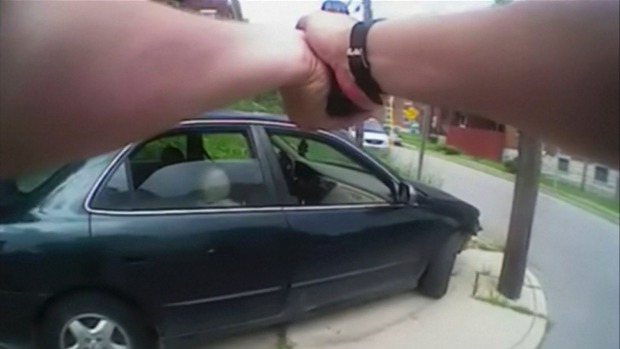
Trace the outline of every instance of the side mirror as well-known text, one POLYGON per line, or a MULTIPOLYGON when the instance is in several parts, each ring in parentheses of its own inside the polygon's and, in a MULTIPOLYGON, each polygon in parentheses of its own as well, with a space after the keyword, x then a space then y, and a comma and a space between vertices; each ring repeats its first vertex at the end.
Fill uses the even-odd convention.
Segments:
POLYGON ((405 182, 400 182, 398 186, 397 195, 397 202, 400 203, 405 203, 407 204, 411 202, 412 198, 414 195, 414 191, 410 184, 409 184, 405 182))

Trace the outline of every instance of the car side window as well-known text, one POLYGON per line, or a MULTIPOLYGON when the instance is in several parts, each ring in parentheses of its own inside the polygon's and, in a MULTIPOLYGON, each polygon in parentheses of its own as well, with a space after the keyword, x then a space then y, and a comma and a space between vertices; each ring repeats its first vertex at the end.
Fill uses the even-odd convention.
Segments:
POLYGON ((299 149, 300 145, 305 141, 307 148, 303 155, 309 161, 327 164, 349 168, 364 172, 366 170, 360 164, 353 160, 348 156, 331 146, 325 143, 311 139, 306 139, 293 136, 280 135, 278 136, 274 136, 291 147, 291 149, 299 149))
POLYGON ((212 160, 231 160, 235 159, 240 160, 244 160, 251 159, 253 156, 246 137, 242 134, 238 133, 213 133, 211 134, 203 134, 202 140, 204 149, 209 155, 212 160))
POLYGON ((171 136, 167 135, 150 140, 136 147, 99 189, 91 204, 93 208, 113 210, 152 210, 251 207, 269 205, 271 198, 257 157, 246 129, 215 129, 203 132, 187 131, 171 136))
POLYGON ((172 135, 166 135, 146 143, 139 147, 139 148, 133 156, 133 161, 157 161, 166 156, 175 156, 169 154, 181 154, 185 157, 187 154, 187 135, 183 134, 176 134, 172 135), (168 152, 168 154, 164 154, 164 152, 168 152))
POLYGON ((346 152, 346 147, 339 147, 331 140, 326 137, 295 132, 288 132, 276 130, 268 130, 271 143, 276 154, 288 188, 289 194, 295 198, 299 205, 345 205, 386 203, 391 202, 391 190, 373 171, 357 159, 346 152))

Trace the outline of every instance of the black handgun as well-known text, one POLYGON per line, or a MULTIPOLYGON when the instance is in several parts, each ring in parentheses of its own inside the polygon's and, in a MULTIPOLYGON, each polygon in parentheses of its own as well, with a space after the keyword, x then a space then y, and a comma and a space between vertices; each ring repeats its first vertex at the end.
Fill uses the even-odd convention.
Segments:
POLYGON ((329 116, 341 118, 342 117, 347 117, 364 112, 364 111, 345 96, 343 92, 340 88, 332 71, 330 79, 330 83, 331 85, 327 101, 326 111, 329 116))

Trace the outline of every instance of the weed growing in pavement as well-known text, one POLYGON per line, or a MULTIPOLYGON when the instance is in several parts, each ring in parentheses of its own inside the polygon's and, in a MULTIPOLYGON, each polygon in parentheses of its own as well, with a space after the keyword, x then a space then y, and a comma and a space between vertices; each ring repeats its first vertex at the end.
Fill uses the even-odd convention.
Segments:
POLYGON ((548 321, 548 317, 542 314, 537 313, 526 307, 516 304, 511 303, 510 301, 500 294, 492 290, 487 297, 477 295, 472 298, 493 305, 512 310, 525 315, 537 317, 548 321))
POLYGON ((288 339, 287 329, 285 327, 281 327, 278 331, 278 335, 276 347, 275 349, 294 349, 295 345, 288 339))

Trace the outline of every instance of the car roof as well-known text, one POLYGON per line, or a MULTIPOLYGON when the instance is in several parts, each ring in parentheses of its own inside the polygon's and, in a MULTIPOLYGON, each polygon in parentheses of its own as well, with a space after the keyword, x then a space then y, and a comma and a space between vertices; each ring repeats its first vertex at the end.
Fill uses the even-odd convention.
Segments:
MULTIPOLYGON (((254 122, 261 123, 269 122, 283 124, 296 128, 298 127, 294 123, 290 121, 286 115, 282 115, 256 112, 251 112, 232 110, 217 110, 203 113, 193 118, 187 118, 182 121, 188 122, 206 120, 223 121, 221 122, 230 121, 241 121, 250 123, 254 122)), ((339 129, 337 130, 325 131, 342 138, 350 143, 354 143, 354 141, 350 136, 346 129, 339 129)))
POLYGON ((251 112, 232 110, 216 110, 214 111, 206 112, 192 118, 183 119, 184 121, 199 120, 241 120, 250 122, 255 121, 263 121, 284 123, 293 125, 286 115, 282 115, 256 112, 251 112))
POLYGON ((369 124, 377 124, 381 125, 381 122, 375 118, 373 117, 374 118, 369 118, 364 121, 364 123, 369 124))

